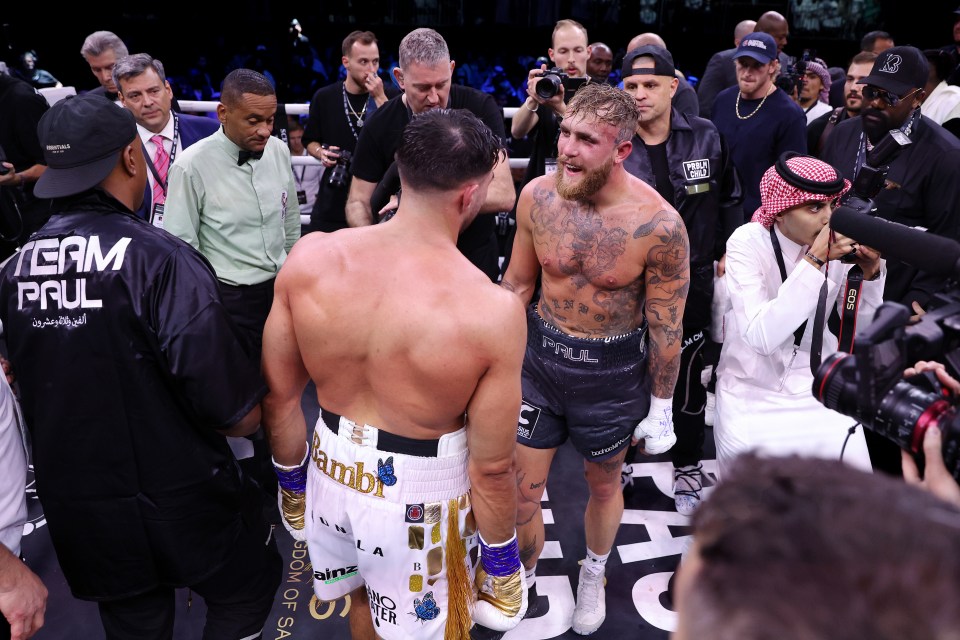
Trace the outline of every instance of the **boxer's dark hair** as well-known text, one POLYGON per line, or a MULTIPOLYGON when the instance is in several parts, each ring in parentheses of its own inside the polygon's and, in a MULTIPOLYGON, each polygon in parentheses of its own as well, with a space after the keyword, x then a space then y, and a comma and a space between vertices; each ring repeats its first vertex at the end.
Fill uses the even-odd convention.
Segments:
POLYGON ((424 190, 449 190, 489 173, 504 153, 503 143, 484 123, 471 112, 461 109, 444 110, 433 109, 413 118, 404 131, 396 156, 397 165, 401 179, 405 186, 424 190))

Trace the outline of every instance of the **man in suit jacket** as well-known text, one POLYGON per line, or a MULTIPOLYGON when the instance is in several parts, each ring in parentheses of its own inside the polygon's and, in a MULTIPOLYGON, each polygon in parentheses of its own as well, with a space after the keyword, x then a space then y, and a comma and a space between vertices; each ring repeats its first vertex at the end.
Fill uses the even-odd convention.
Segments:
POLYGON ((218 130, 218 121, 209 118, 171 112, 173 93, 164 73, 164 68, 161 62, 144 53, 122 57, 113 68, 113 75, 122 105, 134 114, 149 172, 143 203, 136 213, 141 217, 162 228, 163 224, 163 207, 165 202, 167 172, 179 152, 218 130))

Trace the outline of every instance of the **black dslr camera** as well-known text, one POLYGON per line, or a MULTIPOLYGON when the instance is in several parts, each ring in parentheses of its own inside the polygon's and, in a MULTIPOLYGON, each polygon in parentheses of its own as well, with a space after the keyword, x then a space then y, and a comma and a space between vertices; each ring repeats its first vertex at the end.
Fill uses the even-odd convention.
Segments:
MULTIPOLYGON (((852 185, 851 191, 846 195, 843 201, 843 207, 863 214, 874 215, 876 210, 874 200, 885 185, 890 162, 899 154, 902 149, 911 143, 909 137, 900 130, 890 130, 867 155, 852 185)), ((854 261, 855 255, 849 254, 842 257, 841 261, 847 263, 854 261)))
POLYGON ((562 70, 555 67, 542 72, 535 86, 535 92, 540 99, 544 100, 548 100, 556 96, 562 85, 564 89, 564 100, 567 101, 575 94, 577 90, 587 82, 587 78, 583 77, 571 77, 562 70))
POLYGON ((796 60, 786 68, 776 80, 775 85, 791 96, 795 90, 798 97, 803 88, 804 81, 807 63, 815 56, 815 52, 812 54, 810 49, 805 49, 800 60, 796 60))
POLYGON ((938 381, 931 375, 924 374, 907 380, 903 379, 903 370, 920 360, 945 360, 950 374, 957 378, 960 370, 960 293, 955 286, 937 296, 931 302, 941 306, 923 316, 917 324, 908 327, 911 312, 901 304, 888 302, 881 305, 872 324, 865 330, 858 333, 853 354, 837 353, 827 358, 815 374, 813 395, 827 407, 852 418, 911 453, 920 455, 926 428, 936 424, 943 434, 943 458, 948 471, 960 483, 960 416, 956 399, 945 398, 938 381))
POLYGON ((350 169, 352 161, 352 153, 345 149, 340 149, 336 164, 331 168, 330 173, 327 179, 328 184, 332 187, 340 189, 348 187, 351 178, 350 169))
POLYGON ((943 434, 943 456, 947 469, 960 483, 960 399, 947 397, 933 374, 928 373, 904 381, 903 371, 921 359, 943 361, 953 377, 960 377, 960 290, 955 282, 960 271, 960 245, 955 241, 869 217, 874 209, 872 200, 884 185, 888 163, 910 140, 896 129, 883 138, 868 156, 855 181, 853 192, 833 214, 830 226, 889 255, 936 275, 944 275, 951 284, 929 300, 927 313, 915 324, 910 324, 911 312, 902 304, 887 302, 880 306, 872 323, 857 333, 852 354, 837 353, 824 360, 814 376, 813 395, 827 407, 850 417, 917 456, 921 453, 924 434, 929 426, 937 425, 943 434))

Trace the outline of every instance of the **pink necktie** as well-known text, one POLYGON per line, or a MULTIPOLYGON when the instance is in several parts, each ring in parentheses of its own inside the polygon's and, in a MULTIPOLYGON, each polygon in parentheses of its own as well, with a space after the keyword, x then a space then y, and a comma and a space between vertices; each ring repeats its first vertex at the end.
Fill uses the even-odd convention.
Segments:
POLYGON ((166 151, 163 144, 164 137, 158 134, 153 136, 150 141, 156 145, 156 151, 153 160, 153 164, 161 180, 155 182, 153 189, 153 200, 154 204, 163 204, 165 201, 165 191, 164 187, 166 183, 169 165, 169 155, 166 151))

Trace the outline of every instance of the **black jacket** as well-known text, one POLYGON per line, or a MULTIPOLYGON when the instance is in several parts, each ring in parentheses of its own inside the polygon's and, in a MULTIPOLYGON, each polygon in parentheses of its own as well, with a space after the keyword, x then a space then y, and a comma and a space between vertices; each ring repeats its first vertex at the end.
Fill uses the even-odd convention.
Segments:
MULTIPOLYGON (((920 226, 930 232, 960 241, 960 141, 928 118, 922 117, 916 122, 910 137, 912 142, 890 163, 886 186, 875 199, 878 216, 910 226, 920 226)), ((924 305, 929 297, 943 286, 943 280, 920 271, 901 262, 888 259, 884 299, 909 305, 914 300, 924 305)), ((863 131, 862 120, 860 116, 838 123, 827 141, 821 159, 835 167, 848 179, 853 180, 857 171, 858 152, 863 131)))
MULTIPOLYGON (((703 118, 685 115, 674 108, 671 112, 671 129, 666 148, 670 182, 674 189, 674 200, 687 228, 690 245, 691 284, 684 315, 684 326, 690 328, 703 328, 709 326, 713 287, 713 261, 723 255, 727 238, 743 222, 742 195, 739 179, 721 137, 713 123, 703 118)), ((627 171, 655 188, 655 176, 643 142, 635 135, 633 150, 624 164, 627 171)))
POLYGON ((37 487, 60 564, 75 596, 87 599, 108 599, 138 594, 161 585, 184 586, 204 578, 221 566, 245 523, 243 514, 260 510, 223 436, 215 430, 232 426, 265 396, 265 385, 248 355, 240 349, 236 330, 222 306, 215 274, 205 259, 184 242, 138 218, 104 192, 95 190, 61 205, 67 208, 49 220, 0 272, 0 315, 21 390, 22 406, 32 438, 37 487))

